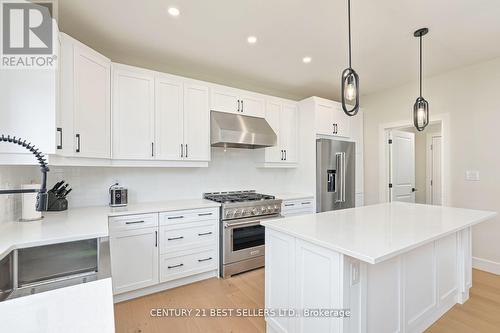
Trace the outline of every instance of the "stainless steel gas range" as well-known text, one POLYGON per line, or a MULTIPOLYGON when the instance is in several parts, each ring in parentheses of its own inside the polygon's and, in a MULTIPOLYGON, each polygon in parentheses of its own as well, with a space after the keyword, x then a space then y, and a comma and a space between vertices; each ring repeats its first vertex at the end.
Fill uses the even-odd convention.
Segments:
POLYGON ((281 208, 282 200, 276 199, 274 196, 256 193, 255 191, 235 191, 233 192, 225 192, 205 193, 203 198, 221 203, 220 244, 220 273, 222 277, 229 277, 235 274, 264 266, 264 262, 265 228, 259 224, 264 219, 277 218, 281 217, 281 208))

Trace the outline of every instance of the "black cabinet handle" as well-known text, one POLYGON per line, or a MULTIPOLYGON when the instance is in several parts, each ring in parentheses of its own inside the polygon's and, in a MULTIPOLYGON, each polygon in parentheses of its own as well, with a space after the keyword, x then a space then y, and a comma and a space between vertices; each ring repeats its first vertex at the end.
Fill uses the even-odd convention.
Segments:
POLYGON ((284 150, 284 159, 286 162, 287 158, 287 150, 284 150))
POLYGON ((154 157, 154 142, 152 142, 151 145, 151 156, 154 157))
POLYGON ((59 143, 56 148, 58 149, 62 149, 63 147, 63 141, 62 128, 58 127, 57 130, 57 131, 59 134, 59 143))
POLYGON ((124 223, 127 225, 134 224, 138 224, 146 222, 142 220, 140 221, 130 221, 124 223))
POLYGON ((181 158, 185 157, 183 155, 183 144, 180 145, 181 156, 180 154, 181 158))
POLYGON ((188 144, 185 144, 185 157, 188 158, 188 144))
POLYGON ((184 266, 182 263, 177 265, 172 266, 168 266, 168 269, 170 269, 184 266))
POLYGON ((241 100, 241 111, 243 114, 244 110, 244 102, 245 101, 241 100))
POLYGON ((308 205, 312 203, 310 202, 303 202, 300 204, 304 205, 308 205))
POLYGON ((198 233, 198 236, 203 236, 212 234, 212 232, 207 232, 203 233, 198 233))
POLYGON ((283 162, 284 158, 283 156, 284 156, 283 152, 285 151, 281 150, 280 153, 281 151, 281 159, 283 162))
POLYGON ((81 149, 80 143, 81 145, 80 138, 80 134, 76 134, 77 144, 76 153, 80 153, 80 147, 81 149))
POLYGON ((237 111, 240 112, 240 100, 238 100, 238 107, 237 111))
POLYGON ((212 257, 208 257, 210 258, 200 259, 198 259, 198 262, 202 262, 212 260, 212 257))
POLYGON ((175 240, 179 240, 185 238, 182 236, 178 236, 180 237, 169 238, 166 240, 170 241, 175 240))
POLYGON ((185 217, 183 216, 172 216, 167 218, 170 220, 175 219, 181 219, 185 217))
POLYGON ((209 216, 213 214, 214 213, 199 213, 198 216, 209 216))
POLYGON ((283 206, 288 207, 293 206, 296 204, 286 204, 283 206))
POLYGON ((155 231, 155 247, 158 247, 158 231, 155 231))

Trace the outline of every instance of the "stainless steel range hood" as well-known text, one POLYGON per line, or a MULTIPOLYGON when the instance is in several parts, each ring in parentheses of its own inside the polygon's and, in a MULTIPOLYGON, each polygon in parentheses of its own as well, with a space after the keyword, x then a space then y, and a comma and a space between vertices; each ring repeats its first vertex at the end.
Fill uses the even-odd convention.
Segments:
POLYGON ((211 147, 243 148, 251 149, 275 146, 277 143, 277 136, 265 119, 261 118, 228 113, 215 111, 211 111, 211 147))

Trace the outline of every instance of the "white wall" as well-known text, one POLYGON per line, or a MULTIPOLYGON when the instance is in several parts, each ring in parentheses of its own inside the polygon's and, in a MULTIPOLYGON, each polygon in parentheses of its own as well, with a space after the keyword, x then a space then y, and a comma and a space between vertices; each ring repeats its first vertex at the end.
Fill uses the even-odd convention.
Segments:
MULTIPOLYGON (((449 177, 450 185, 449 202, 452 206, 500 211, 499 193, 500 189, 500 178, 497 173, 500 168, 500 156, 498 149, 500 114, 500 58, 491 61, 478 64, 426 79, 424 83, 424 97, 429 101, 431 122, 434 114, 448 113, 450 117, 450 173, 449 177), (466 181, 464 175, 466 170, 478 170, 480 174, 480 181, 466 181)), ((365 199, 368 204, 379 202, 379 159, 381 155, 379 151, 379 125, 381 124, 411 119, 412 106, 418 93, 418 81, 376 94, 364 96, 362 105, 365 110, 365 160, 370 162, 365 167, 365 199)), ((490 271, 494 271, 500 274, 500 217, 474 227, 473 238, 473 252, 476 267, 481 263, 488 266, 490 271)))
MULTIPOLYGON (((222 148, 212 148, 212 161, 208 168, 139 168, 83 167, 51 167, 48 177, 49 187, 62 178, 74 188, 69 197, 70 207, 80 207, 98 205, 105 205, 109 203, 108 188, 114 181, 118 181, 129 189, 129 203, 182 199, 201 198, 203 192, 231 190, 248 190, 253 189, 271 194, 281 192, 292 191, 295 185, 289 180, 296 170, 288 169, 264 169, 255 167, 263 150, 229 149, 225 153, 222 148)), ((33 180, 38 181, 39 173, 37 167, 1 167, 0 172, 0 186, 7 183, 16 185, 33 180)), ((17 219, 20 207, 19 203, 11 200, 7 201, 0 196, 0 216, 3 221, 17 219), (10 213, 4 214, 4 210, 10 213)))

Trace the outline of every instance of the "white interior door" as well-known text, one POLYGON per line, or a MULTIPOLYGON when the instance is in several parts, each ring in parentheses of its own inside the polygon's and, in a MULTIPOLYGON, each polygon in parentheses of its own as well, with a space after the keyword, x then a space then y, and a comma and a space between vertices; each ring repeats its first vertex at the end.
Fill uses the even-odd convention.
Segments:
POLYGON ((414 190, 415 184, 415 135, 414 133, 392 130, 390 133, 390 138, 393 142, 390 145, 390 182, 392 185, 392 189, 390 189, 391 201, 415 202, 415 194, 414 190))
POLYGON ((442 166, 441 155, 442 148, 441 146, 442 140, 441 136, 433 136, 432 139, 432 147, 431 151, 432 159, 432 165, 431 188, 431 196, 433 205, 442 205, 442 179, 441 170, 442 166))

